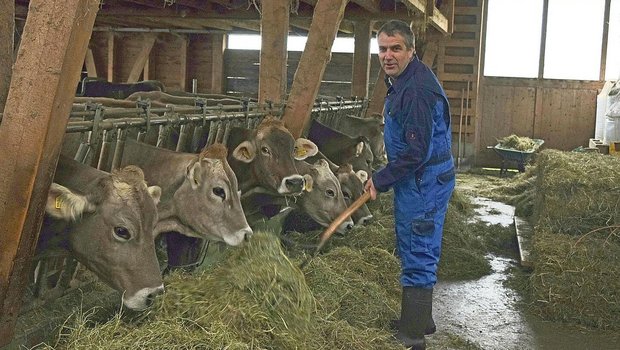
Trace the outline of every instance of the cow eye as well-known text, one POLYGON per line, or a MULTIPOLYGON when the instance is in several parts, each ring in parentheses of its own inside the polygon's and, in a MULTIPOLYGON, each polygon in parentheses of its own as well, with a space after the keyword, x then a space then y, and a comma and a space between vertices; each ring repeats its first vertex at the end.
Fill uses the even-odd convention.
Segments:
POLYGON ((348 192, 343 192, 343 195, 345 199, 351 199, 351 194, 348 192))
POLYGON ((126 228, 125 227, 117 226, 118 227, 114 227, 114 238, 122 242, 123 242, 127 241, 131 239, 131 235, 130 231, 126 228))
POLYGON ((266 155, 269 155, 270 154, 270 150, 266 147, 265 146, 261 147, 261 152, 266 155))
POLYGON ((326 190, 326 195, 329 197, 335 197, 335 192, 333 190, 329 189, 326 190))
POLYGON ((224 201, 226 198, 226 194, 224 189, 220 187, 214 187, 212 191, 213 191, 213 194, 223 199, 224 201))

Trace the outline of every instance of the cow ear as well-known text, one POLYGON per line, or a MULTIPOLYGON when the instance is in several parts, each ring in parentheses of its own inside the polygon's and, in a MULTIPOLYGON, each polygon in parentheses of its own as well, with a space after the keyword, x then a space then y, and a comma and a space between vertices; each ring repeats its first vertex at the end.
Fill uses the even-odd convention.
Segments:
POLYGON ((186 175, 190 183, 193 190, 196 190, 199 186, 202 181, 202 179, 200 169, 200 162, 197 161, 189 164, 187 168, 187 172, 186 175))
POLYGON ((149 194, 153 199, 155 203, 155 207, 156 206, 159 204, 162 192, 161 188, 158 186, 151 186, 147 188, 149 194))
POLYGON ((355 148, 355 156, 358 157, 361 155, 364 149, 365 145, 364 141, 359 141, 361 142, 358 142, 355 148))
POLYGON ((368 179, 368 174, 367 172, 363 170, 360 170, 355 173, 357 177, 361 180, 362 183, 365 183, 368 179))
POLYGON ((250 163, 254 159, 256 155, 256 151, 254 145, 248 141, 244 141, 236 147, 232 154, 234 158, 238 160, 246 163, 250 163))
POLYGON ((96 207, 94 203, 90 202, 87 196, 75 193, 63 186, 53 182, 48 193, 45 211, 47 214, 55 218, 70 221, 76 221, 85 212, 93 212, 96 207))
POLYGON ((313 188, 313 179, 311 175, 307 174, 305 174, 304 176, 303 174, 304 182, 304 191, 309 192, 311 192, 313 188))
POLYGON ((329 163, 324 159, 319 159, 315 164, 320 168, 325 168, 331 171, 331 169, 329 163))
POLYGON ((299 138, 295 141, 294 154, 294 158, 297 160, 303 160, 309 157, 315 156, 318 152, 318 147, 311 141, 307 139, 303 138, 299 138))

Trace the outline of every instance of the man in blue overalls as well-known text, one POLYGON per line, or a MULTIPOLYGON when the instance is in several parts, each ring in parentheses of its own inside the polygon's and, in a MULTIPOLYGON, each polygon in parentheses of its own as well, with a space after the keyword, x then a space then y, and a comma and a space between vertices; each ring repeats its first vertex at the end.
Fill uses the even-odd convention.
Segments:
POLYGON ((389 21, 378 30, 379 57, 381 65, 386 74, 387 94, 384 107, 384 139, 388 160, 387 164, 375 173, 365 186, 372 199, 376 198, 377 192, 384 192, 394 188, 394 211, 397 248, 401 263, 400 281, 402 288, 401 316, 395 338, 404 345, 413 349, 425 349, 425 333, 434 333, 434 324, 432 320, 432 294, 436 279, 436 273, 441 251, 442 231, 449 200, 455 185, 454 163, 451 152, 451 137, 449 105, 445 93, 432 71, 415 56, 414 36, 408 24, 401 21, 389 21))

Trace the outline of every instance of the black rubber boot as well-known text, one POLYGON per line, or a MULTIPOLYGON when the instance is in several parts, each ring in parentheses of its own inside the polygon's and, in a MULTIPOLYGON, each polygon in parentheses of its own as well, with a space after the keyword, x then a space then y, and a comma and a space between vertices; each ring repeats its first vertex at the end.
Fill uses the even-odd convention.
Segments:
MULTIPOLYGON (((425 331, 425 335, 431 335, 435 333, 436 331, 436 325, 435 323, 431 311, 431 316, 429 322, 429 323, 426 327, 425 331)), ((391 321, 390 319, 389 329, 395 332, 399 331, 400 323, 400 319, 392 319, 391 321)))
POLYGON ((425 350, 426 346, 424 336, 425 330, 430 321, 432 309, 432 288, 428 289, 412 287, 403 287, 401 307, 401 314, 399 330, 394 337, 403 345, 413 350, 425 350))

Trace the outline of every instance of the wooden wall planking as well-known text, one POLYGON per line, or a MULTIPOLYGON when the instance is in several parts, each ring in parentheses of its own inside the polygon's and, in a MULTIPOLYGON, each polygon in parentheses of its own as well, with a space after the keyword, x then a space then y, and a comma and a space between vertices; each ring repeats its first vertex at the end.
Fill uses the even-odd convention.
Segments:
POLYGON ((121 34, 115 34, 114 46, 115 44, 114 53, 114 72, 113 81, 119 83, 123 83, 127 81, 135 62, 142 49, 142 41, 143 39, 142 34, 123 33, 121 34))
POLYGON ((93 56, 95 63, 97 73, 99 78, 108 79, 107 73, 108 59, 107 51, 108 52, 108 32, 93 32, 89 43, 89 47, 93 52, 93 56))
POLYGON ((476 166, 498 166, 501 159, 491 150, 485 148, 495 145, 498 139, 513 134, 546 140, 543 147, 569 151, 580 146, 587 146, 590 138, 594 137, 594 131, 596 115, 596 97, 602 84, 597 82, 582 82, 576 81, 497 78, 485 77, 482 86, 482 102, 480 136, 481 144, 477 151, 476 166))
POLYGON ((185 59, 186 55, 185 50, 186 36, 180 36, 163 33, 156 42, 151 53, 149 68, 149 78, 161 81, 167 90, 176 91, 185 91, 186 64, 185 59))

